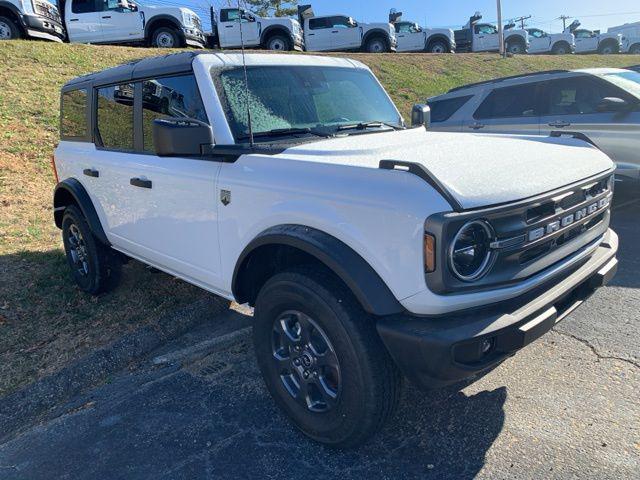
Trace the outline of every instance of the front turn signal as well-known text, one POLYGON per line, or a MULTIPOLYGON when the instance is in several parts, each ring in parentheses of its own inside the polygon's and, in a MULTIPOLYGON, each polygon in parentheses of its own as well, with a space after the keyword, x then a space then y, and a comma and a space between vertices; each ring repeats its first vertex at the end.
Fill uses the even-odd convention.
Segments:
POLYGON ((424 265, 425 273, 431 273, 435 271, 436 265, 436 243, 435 238, 432 234, 424 233, 424 244, 423 248, 424 252, 424 265))

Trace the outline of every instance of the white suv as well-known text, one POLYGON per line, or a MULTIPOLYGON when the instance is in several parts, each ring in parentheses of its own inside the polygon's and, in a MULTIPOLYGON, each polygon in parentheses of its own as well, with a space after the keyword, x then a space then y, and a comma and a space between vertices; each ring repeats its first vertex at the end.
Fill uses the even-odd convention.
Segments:
POLYGON ((553 132, 571 131, 585 135, 617 163, 616 174, 619 180, 631 180, 636 184, 640 179, 640 73, 621 69, 585 69, 572 71, 558 70, 498 79, 456 88, 443 95, 430 98, 428 102, 432 110, 432 128, 442 131, 462 131, 480 133, 540 134, 547 135, 553 132))
POLYGON ((350 59, 287 55, 246 55, 246 71, 240 54, 182 53, 162 58, 151 58, 76 79, 62 87, 61 141, 54 154, 59 181, 54 194, 54 220, 61 229, 71 274, 81 289, 94 294, 113 286, 124 258, 132 257, 226 298, 255 306, 253 344, 267 386, 277 404, 306 435, 330 445, 354 445, 366 439, 391 415, 399 399, 401 373, 422 386, 432 388, 478 377, 548 331, 616 272, 617 236, 609 227, 613 164, 601 151, 578 139, 490 137, 428 132, 423 126, 429 115, 424 105, 413 108, 414 127, 409 129, 381 85, 365 65, 350 59), (164 111, 144 92, 158 92, 158 86, 173 98, 174 106, 164 111))

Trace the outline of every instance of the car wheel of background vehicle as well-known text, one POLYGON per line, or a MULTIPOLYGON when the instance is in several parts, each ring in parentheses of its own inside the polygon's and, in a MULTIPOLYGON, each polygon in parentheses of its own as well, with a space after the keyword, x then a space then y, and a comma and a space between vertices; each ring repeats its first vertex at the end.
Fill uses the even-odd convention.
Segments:
POLYGON ((276 35, 269 37, 266 43, 266 47, 268 50, 281 51, 288 51, 292 50, 291 42, 285 37, 281 35, 276 35))
POLYGON ((377 333, 374 322, 360 307, 345 286, 330 273, 309 267, 293 270, 275 275, 261 289, 256 302, 253 335, 256 356, 267 387, 276 403, 299 429, 310 438, 329 445, 346 447, 360 444, 377 431, 392 414, 398 404, 401 381, 399 373, 377 333))
POLYGON ((506 50, 508 53, 515 54, 524 54, 526 50, 526 46, 525 45, 522 41, 518 40, 514 40, 507 43, 506 50))
POLYGON ((435 40, 429 44, 428 49, 427 49, 429 53, 433 53, 438 54, 447 53, 449 52, 449 48, 447 44, 442 40, 435 40))
POLYGON ((71 269, 72 277, 81 290, 94 295, 104 292, 114 287, 120 278, 121 262, 118 256, 108 247, 99 242, 92 233, 84 217, 78 208, 72 205, 65 209, 62 225, 63 242, 68 263, 71 269))
POLYGON ((19 29, 13 21, 9 18, 0 15, 0 40, 10 40, 17 39, 21 38, 21 33, 19 29))
POLYGON ((607 43, 607 44, 600 46, 598 50, 598 53, 604 55, 609 55, 613 54, 618 53, 617 48, 611 43, 607 43))
POLYGON ((555 44, 552 49, 552 53, 555 55, 564 55, 569 53, 570 49, 569 45, 563 42, 562 42, 555 44))
POLYGON ((640 55, 640 44, 635 44, 630 47, 629 53, 632 54, 636 55, 640 55))
POLYGON ((375 37, 368 40, 365 46, 366 52, 373 53, 381 53, 388 52, 389 48, 386 40, 381 37, 375 37))
POLYGON ((177 48, 181 46, 181 42, 180 38, 178 34, 174 29, 167 27, 161 27, 154 31, 152 38, 152 46, 158 48, 177 48))

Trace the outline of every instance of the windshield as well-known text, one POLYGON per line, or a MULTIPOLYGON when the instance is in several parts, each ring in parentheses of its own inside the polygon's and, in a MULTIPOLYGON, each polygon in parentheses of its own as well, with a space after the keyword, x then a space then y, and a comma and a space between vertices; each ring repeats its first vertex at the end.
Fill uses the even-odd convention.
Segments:
POLYGON ((640 73, 630 71, 628 72, 622 72, 607 74, 603 77, 608 81, 630 93, 640 99, 640 73))
MULTIPOLYGON (((267 133, 275 130, 320 129, 326 132, 339 132, 342 126, 374 122, 402 127, 402 120, 398 111, 376 79, 368 70, 350 68, 307 66, 257 66, 247 68, 249 105, 251 112, 251 123, 254 134, 267 133)), ((248 128, 245 84, 243 68, 237 67, 228 69, 212 69, 212 75, 231 129, 236 139, 247 138, 248 128)))

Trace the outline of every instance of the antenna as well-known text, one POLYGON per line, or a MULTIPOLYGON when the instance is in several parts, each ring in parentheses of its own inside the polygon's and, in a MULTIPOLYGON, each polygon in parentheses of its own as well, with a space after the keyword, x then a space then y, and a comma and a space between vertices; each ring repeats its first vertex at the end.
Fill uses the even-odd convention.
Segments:
POLYGON ((245 98, 246 104, 250 146, 253 147, 254 145, 254 138, 253 134, 251 113, 249 101, 249 95, 248 76, 246 64, 245 51, 243 38, 242 21, 242 17, 240 5, 240 0, 238 0, 237 5, 240 14, 239 18, 240 26, 239 24, 240 32, 241 48, 243 67, 245 87, 245 98))

